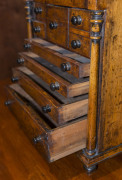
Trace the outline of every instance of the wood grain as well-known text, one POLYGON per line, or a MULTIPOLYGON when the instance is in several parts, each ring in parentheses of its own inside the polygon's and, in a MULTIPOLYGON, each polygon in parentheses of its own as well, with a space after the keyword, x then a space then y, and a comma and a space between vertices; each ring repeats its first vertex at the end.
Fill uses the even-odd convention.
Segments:
MULTIPOLYGON (((70 120, 72 120, 85 115, 87 114, 88 106, 88 101, 87 96, 83 96, 81 100, 80 99, 77 101, 70 104, 67 103, 67 105, 61 103, 56 100, 43 89, 34 82, 28 77, 23 74, 19 69, 13 69, 13 73, 14 77, 18 77, 19 79, 19 80, 18 84, 34 99, 40 106, 41 109, 43 107, 49 105, 51 109, 51 112, 46 113, 47 114, 59 125, 67 122, 70 120)), ((45 115, 42 110, 41 113, 42 113, 45 115)), ((21 96, 21 91, 20 93, 18 92, 21 96)))
POLYGON ((8 93, 8 99, 12 101, 12 102, 9 106, 9 107, 13 114, 15 114, 16 118, 19 118, 20 122, 28 136, 29 136, 31 141, 32 141, 35 136, 40 136, 40 134, 43 138, 41 143, 44 142, 44 146, 46 149, 47 155, 50 162, 56 161, 57 160, 68 155, 78 151, 86 146, 86 128, 87 120, 86 118, 80 119, 78 119, 78 120, 63 126, 61 126, 58 128, 51 129, 49 126, 47 121, 43 120, 40 113, 39 114, 28 104, 19 97, 13 90, 12 86, 16 86, 14 85, 13 85, 9 86, 8 93))
POLYGON ((107 6, 107 13, 105 36, 104 46, 103 63, 102 75, 101 94, 101 105, 99 125, 98 140, 99 150, 100 152, 110 148, 118 145, 122 143, 122 134, 121 136, 122 128, 122 50, 121 46, 122 42, 122 27, 121 29, 122 24, 121 20, 122 16, 121 5, 122 7, 122 0, 117 0, 119 1, 108 1, 107 6))
MULTIPOLYGON (((42 146, 40 146, 40 153, 36 150, 34 146, 32 145, 23 131, 21 126, 19 126, 18 121, 4 105, 4 102, 6 98, 6 94, 5 89, 6 84, 11 82, 5 80, 0 82, 0 114, 1 112, 0 119, 1 124, 0 129, 0 162, 1 166, 0 171, 0 180, 26 180, 35 179, 40 180, 38 179, 55 180, 62 180, 62 175, 64 180, 77 180, 81 179, 88 180, 121 180, 122 178, 122 156, 121 154, 115 157, 100 163, 98 170, 89 176, 86 173, 80 160, 78 159, 76 154, 73 154, 50 164, 45 160, 44 155, 45 155, 42 146), (9 116, 9 121, 8 119, 9 116)), ((1 1, 4 3, 6 1, 1 1)))

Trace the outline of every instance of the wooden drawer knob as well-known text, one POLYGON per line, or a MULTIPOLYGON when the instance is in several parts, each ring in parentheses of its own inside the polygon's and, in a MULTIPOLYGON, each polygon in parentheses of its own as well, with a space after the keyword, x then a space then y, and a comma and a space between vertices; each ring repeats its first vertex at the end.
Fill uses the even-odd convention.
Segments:
POLYGON ((71 43, 71 45, 73 49, 80 48, 81 47, 81 43, 80 40, 73 40, 71 43))
POLYGON ((39 33, 41 29, 39 26, 37 27, 33 27, 34 34, 35 33, 39 33))
POLYGON ((30 49, 31 47, 31 45, 29 44, 24 44, 24 49, 30 49))
POLYGON ((12 77, 11 80, 13 83, 18 81, 20 79, 17 77, 12 77))
POLYGON ((41 14, 42 12, 42 8, 38 7, 36 7, 35 9, 34 7, 34 12, 37 14, 41 14))
POLYGON ((60 86, 58 82, 54 83, 51 83, 50 85, 50 89, 53 91, 61 89, 60 88, 60 86))
POLYGON ((33 138, 34 145, 35 144, 36 144, 42 141, 45 137, 44 135, 40 135, 40 136, 33 138))
POLYGON ((20 64, 24 63, 24 59, 23 58, 19 58, 18 60, 17 58, 17 63, 20 64))
POLYGON ((49 105, 44 106, 42 107, 42 111, 45 113, 51 112, 51 109, 49 105))
POLYGON ((81 16, 73 16, 71 20, 72 24, 75 25, 80 25, 82 21, 82 20, 81 16))
POLYGON ((5 105, 8 106, 13 103, 11 102, 13 101, 7 100, 9 101, 5 101, 5 105))
POLYGON ((61 69, 63 72, 68 71, 72 70, 71 69, 71 67, 70 63, 62 63, 61 65, 61 69))
POLYGON ((50 22, 49 25, 50 29, 56 29, 58 26, 59 25, 55 22, 50 22))

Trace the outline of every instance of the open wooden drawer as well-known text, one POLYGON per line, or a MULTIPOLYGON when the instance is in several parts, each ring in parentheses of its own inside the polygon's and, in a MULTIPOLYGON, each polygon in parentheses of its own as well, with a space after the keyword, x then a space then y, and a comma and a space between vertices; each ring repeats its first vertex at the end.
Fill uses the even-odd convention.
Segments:
POLYGON ((27 101, 21 97, 9 86, 7 90, 8 90, 8 100, 6 103, 12 112, 20 122, 24 130, 31 140, 32 141, 36 143, 41 143, 45 148, 47 156, 49 161, 52 162, 68 155, 78 151, 86 147, 86 133, 87 119, 85 118, 78 119, 67 124, 63 126, 57 127, 53 125, 46 119, 42 118, 40 113, 38 113, 38 110, 30 105, 27 101))
POLYGON ((44 59, 40 57, 34 53, 28 52, 22 52, 24 53, 20 53, 20 59, 23 59, 23 65, 28 68, 32 71, 37 75, 51 87, 49 88, 53 91, 56 91, 68 98, 69 98, 81 95, 86 94, 89 92, 89 78, 84 78, 78 79, 71 75, 66 72, 62 72, 58 67, 54 66, 48 62, 44 59))
POLYGON ((14 80, 18 79, 18 83, 26 93, 32 97, 38 104, 42 110, 43 115, 47 114, 59 125, 63 124, 69 121, 83 116, 87 114, 88 106, 88 94, 80 96, 76 98, 74 98, 74 102, 72 99, 72 103, 70 100, 66 102, 61 102, 62 98, 58 99, 51 95, 36 82, 34 81, 37 81, 31 78, 33 76, 34 78, 35 74, 27 68, 25 67, 19 67, 13 69, 13 80, 16 79, 14 80))

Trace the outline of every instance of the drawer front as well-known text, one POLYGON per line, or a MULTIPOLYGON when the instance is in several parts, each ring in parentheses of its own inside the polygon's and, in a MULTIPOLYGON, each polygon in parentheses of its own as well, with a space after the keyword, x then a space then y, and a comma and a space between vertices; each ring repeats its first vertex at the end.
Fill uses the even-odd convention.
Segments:
POLYGON ((37 62, 34 58, 35 55, 30 57, 29 55, 28 57, 28 53, 21 53, 21 57, 24 58, 24 66, 25 66, 35 73, 37 75, 51 87, 49 88, 53 91, 57 91, 64 96, 68 98, 73 97, 80 95, 82 95, 88 93, 89 89, 89 81, 83 80, 82 79, 79 83, 73 84, 66 80, 65 80, 58 75, 54 73, 48 69, 39 64, 42 64, 38 62, 42 60, 40 60, 37 62))
POLYGON ((71 28, 75 28, 76 30, 76 28, 80 30, 89 31, 90 31, 90 25, 91 27, 90 22, 90 18, 91 14, 90 16, 90 11, 86 10, 74 9, 70 9, 69 22, 70 29, 71 28))
MULTIPOLYGON (((88 108, 88 95, 82 96, 82 98, 75 102, 70 104, 63 104, 60 102, 56 100, 51 96, 42 88, 30 79, 30 77, 23 74, 22 75, 21 69, 19 72, 19 69, 14 69, 13 73, 14 75, 14 77, 18 77, 19 79, 18 83, 40 106, 44 115, 47 114, 51 117, 53 121, 54 121, 59 125, 67 122, 68 121, 78 118, 87 114, 88 108)), ((30 71, 28 70, 27 70, 28 72, 30 71)))
POLYGON ((46 3, 51 4, 64 6, 75 7, 83 8, 87 8, 87 4, 86 1, 88 0, 46 0, 46 3))
POLYGON ((67 8, 51 6, 48 5, 47 8, 47 40, 48 40, 55 43, 60 45, 64 47, 67 47, 67 41, 68 35, 67 37, 68 31, 68 10, 67 8))
POLYGON ((46 37, 46 28, 45 23, 40 22, 36 21, 33 21, 33 31, 34 37, 37 37, 45 39, 46 37))
POLYGON ((34 5, 34 9, 35 19, 39 21, 45 21, 46 17, 46 5, 41 3, 35 3, 34 5))
POLYGON ((75 52, 86 57, 90 58, 90 38, 86 38, 86 37, 71 33, 69 35, 69 48, 70 50, 75 52))
POLYGON ((44 147, 45 145, 47 156, 49 161, 52 162, 73 153, 78 151, 86 147, 86 131, 87 121, 85 118, 77 119, 79 120, 73 122, 57 128, 49 123, 48 124, 48 120, 41 117, 41 114, 39 114, 27 103, 21 98, 12 90, 10 85, 8 92, 8 97, 10 104, 9 102, 9 107, 12 112, 17 118, 20 122, 25 132, 29 137, 32 142, 34 139, 34 142, 39 144, 43 142, 44 147))

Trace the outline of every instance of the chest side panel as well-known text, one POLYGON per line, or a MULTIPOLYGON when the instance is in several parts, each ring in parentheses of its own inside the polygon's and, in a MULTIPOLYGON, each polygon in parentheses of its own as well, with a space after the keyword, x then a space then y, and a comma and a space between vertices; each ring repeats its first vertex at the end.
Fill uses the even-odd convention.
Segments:
POLYGON ((122 4, 121 0, 115 1, 111 1, 109 0, 108 3, 107 13, 107 17, 105 31, 104 53, 103 58, 103 67, 102 76, 101 97, 101 101, 100 118, 98 136, 98 147, 100 152, 106 150, 115 146, 117 146, 122 143, 122 134, 121 136, 122 128, 122 27, 122 23, 121 19, 122 17, 122 13, 121 8, 122 4))

